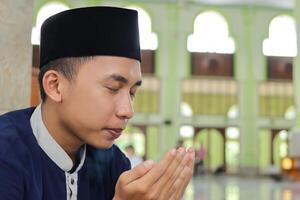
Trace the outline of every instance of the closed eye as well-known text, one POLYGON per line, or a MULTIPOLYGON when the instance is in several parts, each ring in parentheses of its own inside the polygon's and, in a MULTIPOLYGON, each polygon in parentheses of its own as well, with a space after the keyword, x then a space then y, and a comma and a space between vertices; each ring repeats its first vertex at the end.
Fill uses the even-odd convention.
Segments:
POLYGON ((116 88, 106 87, 108 90, 115 93, 119 91, 119 88, 116 88))

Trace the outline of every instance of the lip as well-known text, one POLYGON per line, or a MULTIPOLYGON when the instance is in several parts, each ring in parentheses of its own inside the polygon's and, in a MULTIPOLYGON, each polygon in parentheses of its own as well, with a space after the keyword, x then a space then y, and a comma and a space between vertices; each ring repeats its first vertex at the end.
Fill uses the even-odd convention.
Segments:
POLYGON ((123 131, 123 129, 119 128, 107 128, 104 130, 108 131, 113 138, 114 139, 116 139, 121 136, 121 135, 123 131))

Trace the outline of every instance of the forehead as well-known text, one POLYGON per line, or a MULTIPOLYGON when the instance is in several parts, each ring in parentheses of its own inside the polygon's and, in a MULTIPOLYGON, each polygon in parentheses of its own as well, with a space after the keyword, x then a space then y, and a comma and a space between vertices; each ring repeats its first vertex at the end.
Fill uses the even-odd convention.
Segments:
POLYGON ((104 78, 109 76, 113 74, 116 74, 124 77, 130 81, 132 80, 135 81, 141 79, 141 75, 140 62, 134 59, 127 58, 123 57, 109 56, 95 56, 95 57, 82 65, 80 68, 79 72, 79 76, 85 74, 91 77, 91 78, 95 76, 99 78, 104 78))

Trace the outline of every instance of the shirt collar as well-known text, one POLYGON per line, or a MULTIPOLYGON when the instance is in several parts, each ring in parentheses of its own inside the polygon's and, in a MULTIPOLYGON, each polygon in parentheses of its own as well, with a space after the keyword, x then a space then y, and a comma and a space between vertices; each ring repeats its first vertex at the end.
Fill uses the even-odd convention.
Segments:
MULTIPOLYGON (((33 133, 39 145, 42 149, 48 156, 58 167, 67 172, 71 170, 73 166, 73 162, 66 152, 64 150, 55 140, 48 131, 42 119, 42 117, 41 104, 36 107, 30 119, 31 126, 33 131, 33 133)), ((84 149, 83 154, 82 154, 80 163, 74 172, 78 172, 81 168, 84 162, 86 154, 86 145, 84 145, 84 149)))

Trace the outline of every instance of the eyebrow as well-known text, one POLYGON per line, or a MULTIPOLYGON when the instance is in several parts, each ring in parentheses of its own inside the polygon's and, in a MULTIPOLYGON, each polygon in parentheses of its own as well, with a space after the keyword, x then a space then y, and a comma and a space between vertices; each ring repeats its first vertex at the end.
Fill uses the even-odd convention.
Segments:
MULTIPOLYGON (((113 80, 124 84, 128 84, 129 80, 124 77, 120 75, 116 74, 113 74, 111 75, 105 79, 107 80, 111 79, 113 80)), ((135 86, 141 86, 142 82, 142 80, 138 80, 134 85, 135 86)))

